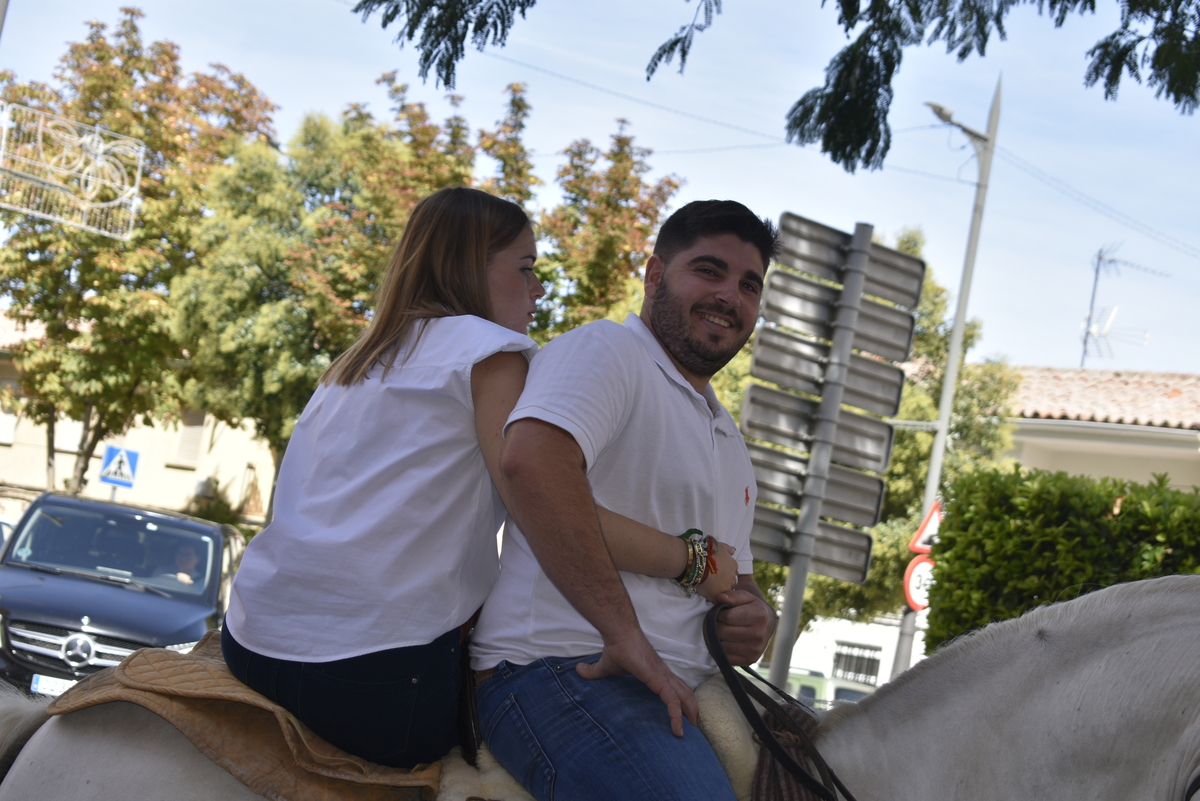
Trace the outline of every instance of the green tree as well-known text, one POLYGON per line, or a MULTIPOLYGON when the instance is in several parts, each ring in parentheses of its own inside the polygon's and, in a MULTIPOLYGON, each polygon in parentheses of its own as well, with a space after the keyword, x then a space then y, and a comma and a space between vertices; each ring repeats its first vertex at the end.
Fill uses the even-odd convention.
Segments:
POLYGON ((567 163, 558 170, 557 182, 564 192, 561 204, 540 217, 540 232, 551 248, 538 262, 539 277, 547 287, 547 295, 540 306, 531 334, 542 341, 589 321, 606 317, 615 309, 637 311, 629 301, 633 298, 640 309, 640 274, 651 253, 654 236, 681 181, 671 175, 651 184, 644 179, 650 169, 647 159, 651 151, 636 145, 621 119, 618 132, 612 136, 609 150, 602 152, 587 140, 576 141, 566 149, 567 163))
POLYGON ((236 149, 230 163, 213 172, 205 202, 211 213, 200 233, 201 262, 170 284, 176 339, 186 345, 189 360, 185 390, 191 404, 234 426, 251 419, 257 436, 269 446, 277 469, 295 421, 329 359, 307 301, 307 288, 289 264, 289 256, 312 231, 301 186, 273 148, 263 143, 251 143, 236 149))
MULTIPOLYGON (((961 61, 976 52, 982 57, 992 36, 1006 39, 1005 20, 1013 8, 1036 1, 989 3, 978 0, 882 0, 865 4, 855 0, 837 0, 838 22, 850 42, 828 63, 824 85, 807 91, 787 112, 787 139, 802 144, 819 142, 824 153, 847 170, 881 168, 892 139, 887 119, 893 93, 892 84, 906 48, 940 42, 961 61)), ((1085 85, 1103 84, 1106 99, 1115 99, 1124 75, 1140 83, 1144 77, 1159 98, 1165 97, 1183 113, 1192 114, 1200 103, 1200 0, 1117 0, 1121 25, 1089 49, 1085 85)), ((522 18, 537 0, 463 0, 453 3, 434 3, 423 0, 359 0, 352 10, 365 20, 378 11, 384 28, 399 20, 397 43, 416 42, 422 79, 432 70, 440 82, 453 87, 457 62, 463 57, 468 35, 479 51, 490 45, 503 45, 519 14, 522 18)), ((647 66, 647 79, 676 56, 682 73, 697 34, 708 28, 721 10, 723 0, 698 0, 692 19, 656 50, 647 66)), ((1057 28, 1071 15, 1096 12, 1095 0, 1036 0, 1039 12, 1046 9, 1057 28)))
POLYGON ((182 355, 171 335, 166 299, 167 283, 195 262, 194 233, 204 213, 199 198, 209 170, 231 154, 237 142, 252 136, 269 137, 272 106, 245 78, 217 65, 208 73, 183 74, 176 45, 166 41, 144 44, 137 23, 142 13, 126 7, 111 37, 101 22, 92 22, 85 42, 70 44, 55 73, 55 84, 21 83, 9 72, 0 73, 0 98, 143 140, 148 151, 141 187, 142 204, 131 241, 123 242, 11 211, 1 215, 10 235, 0 253, 0 290, 12 303, 8 314, 19 322, 45 324, 45 336, 25 342, 14 355, 26 400, 24 410, 34 422, 47 425, 49 454, 52 460, 54 421, 62 416, 83 422, 83 432, 68 490, 79 492, 96 446, 107 437, 122 434, 138 420, 173 417, 179 410, 179 385, 173 368, 182 355))
POLYGON ((479 188, 517 203, 527 208, 534 198, 534 189, 543 182, 532 173, 531 155, 521 139, 531 107, 525 96, 526 88, 524 84, 516 83, 509 85, 505 90, 509 97, 508 112, 504 119, 498 122, 496 131, 479 130, 479 149, 498 163, 498 175, 484 180, 479 188))

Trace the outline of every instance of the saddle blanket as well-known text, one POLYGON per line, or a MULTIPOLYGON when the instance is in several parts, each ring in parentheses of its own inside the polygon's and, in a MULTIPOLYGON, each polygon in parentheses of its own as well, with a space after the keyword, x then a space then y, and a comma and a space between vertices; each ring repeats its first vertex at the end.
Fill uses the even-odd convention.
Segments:
POLYGON ((345 752, 324 741, 288 711, 242 684, 227 668, 222 657, 218 631, 210 631, 188 655, 159 648, 137 650, 119 665, 83 679, 47 707, 49 715, 60 715, 110 701, 129 701, 151 710, 180 730, 199 750, 255 792, 274 801, 428 801, 436 797, 442 763, 405 770, 378 765, 345 752))

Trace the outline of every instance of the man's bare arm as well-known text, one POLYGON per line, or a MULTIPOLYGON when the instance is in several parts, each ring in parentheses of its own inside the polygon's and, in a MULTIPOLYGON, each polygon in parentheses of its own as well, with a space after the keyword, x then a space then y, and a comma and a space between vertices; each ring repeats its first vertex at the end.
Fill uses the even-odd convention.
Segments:
POLYGON ((587 477, 584 457, 573 437, 561 428, 529 417, 509 425, 500 460, 509 511, 525 536, 543 571, 580 614, 599 631, 604 644, 601 659, 593 665, 579 664, 576 670, 587 679, 629 672, 645 684, 667 704, 673 732, 682 737, 682 715, 697 723, 697 706, 691 689, 668 669, 641 631, 633 605, 603 540, 596 506, 587 477))

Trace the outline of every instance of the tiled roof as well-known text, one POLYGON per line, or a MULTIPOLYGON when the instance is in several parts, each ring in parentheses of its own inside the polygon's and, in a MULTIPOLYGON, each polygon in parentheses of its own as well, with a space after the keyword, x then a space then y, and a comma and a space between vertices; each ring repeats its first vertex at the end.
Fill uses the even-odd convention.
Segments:
POLYGON ((1051 418, 1181 428, 1200 429, 1200 375, 1186 374, 1023 367, 1016 367, 1023 379, 1012 401, 1011 408, 1016 416, 1028 418, 1051 418))

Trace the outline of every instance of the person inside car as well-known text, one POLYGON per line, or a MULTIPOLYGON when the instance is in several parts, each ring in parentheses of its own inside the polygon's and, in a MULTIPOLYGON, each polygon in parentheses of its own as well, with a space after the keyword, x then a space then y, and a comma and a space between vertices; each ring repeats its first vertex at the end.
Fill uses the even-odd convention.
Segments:
POLYGON ((200 564, 200 558, 193 543, 183 543, 178 546, 175 556, 176 579, 186 585, 191 585, 203 578, 204 572, 200 564))

